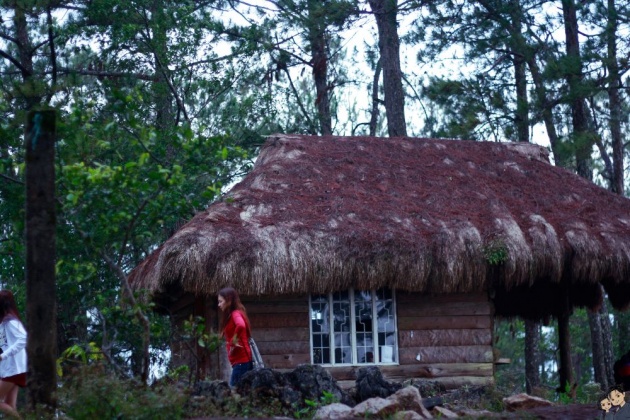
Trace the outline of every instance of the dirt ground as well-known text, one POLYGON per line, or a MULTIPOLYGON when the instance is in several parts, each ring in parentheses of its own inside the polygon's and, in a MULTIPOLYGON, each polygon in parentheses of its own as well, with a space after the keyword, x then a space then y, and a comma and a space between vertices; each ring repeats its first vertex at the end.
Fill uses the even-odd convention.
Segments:
POLYGON ((593 404, 570 404, 568 405, 561 405, 549 407, 541 407, 524 411, 520 411, 499 416, 499 418, 512 419, 522 418, 526 419, 571 420, 586 420, 601 419, 601 410, 597 409, 593 404))
MULTIPOLYGON (((488 418, 497 419, 521 419, 528 420, 532 419, 557 420, 597 420, 601 419, 601 411, 597 409, 594 405, 572 404, 570 405, 562 405, 550 407, 541 407, 529 410, 519 411, 511 413, 506 412, 501 414, 498 413, 488 418)), ((215 420, 233 420, 237 418, 227 418, 211 418, 215 420)), ((192 420, 210 420, 210 417, 191 419, 192 420)), ((261 418, 257 420, 270 419, 272 418, 261 418)), ((252 420, 251 416, 249 419, 252 420)))

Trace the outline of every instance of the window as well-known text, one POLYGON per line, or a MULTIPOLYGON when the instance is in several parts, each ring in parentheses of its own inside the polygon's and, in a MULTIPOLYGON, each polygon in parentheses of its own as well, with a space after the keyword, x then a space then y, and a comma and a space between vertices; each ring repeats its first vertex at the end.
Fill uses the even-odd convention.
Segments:
POLYGON ((310 303, 312 363, 333 365, 354 364, 385 364, 398 362, 394 291, 390 289, 380 289, 376 291, 351 290, 322 295, 311 295, 310 303))

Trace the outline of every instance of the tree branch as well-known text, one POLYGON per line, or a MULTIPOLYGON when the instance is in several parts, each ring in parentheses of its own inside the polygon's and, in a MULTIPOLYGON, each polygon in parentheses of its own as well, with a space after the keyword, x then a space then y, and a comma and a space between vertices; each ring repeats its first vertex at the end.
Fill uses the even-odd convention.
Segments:
POLYGON ((18 41, 17 39, 12 37, 9 35, 8 35, 3 31, 1 32, 0 33, 0 38, 13 43, 17 45, 18 41))
POLYGON ((24 67, 22 65, 18 60, 13 57, 3 50, 0 50, 0 56, 5 58, 8 60, 19 69, 22 74, 30 74, 30 72, 24 67))
POLYGON ((2 174, 0 174, 0 178, 2 178, 10 181, 14 183, 16 183, 20 185, 24 185, 26 183, 23 181, 18 179, 2 174))
POLYGON ((156 76, 139 73, 112 72, 80 69, 72 69, 63 67, 58 70, 62 74, 76 74, 90 76, 94 76, 100 78, 118 78, 133 77, 139 80, 152 81, 152 82, 156 80, 156 76))
POLYGON ((155 57, 160 70, 177 104, 178 109, 182 111, 186 122, 190 122, 190 119, 186 110, 185 104, 183 103, 176 90, 167 72, 160 59, 156 53, 155 57))
MULTIPOLYGON (((125 231, 125 235, 122 242, 117 263, 117 266, 120 266, 128 240, 129 236, 132 231, 137 220, 139 219, 140 215, 148 203, 157 197, 162 190, 158 187, 150 196, 146 198, 138 208, 129 223, 125 231)), ((166 181, 170 180, 171 174, 169 174, 166 181)))
POLYGON ((311 134, 316 135, 318 130, 313 130, 314 125, 305 108, 303 105, 299 95, 293 83, 289 72, 287 68, 283 68, 288 78, 290 85, 295 96, 299 107, 302 112, 304 117, 307 121, 311 134))

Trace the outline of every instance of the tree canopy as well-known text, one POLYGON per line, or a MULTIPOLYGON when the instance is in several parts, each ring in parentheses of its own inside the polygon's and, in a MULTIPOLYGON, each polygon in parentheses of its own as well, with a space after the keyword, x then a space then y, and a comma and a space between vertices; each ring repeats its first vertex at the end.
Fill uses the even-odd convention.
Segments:
MULTIPOLYGON (((234 0, 100 0, 55 2, 7 1, 0 10, 0 282, 15 291, 20 304, 25 305, 25 166, 24 133, 28 111, 48 108, 58 112, 56 154, 58 352, 94 341, 107 359, 131 376, 142 370, 139 310, 150 318, 151 349, 165 349, 170 333, 167 322, 139 303, 131 306, 124 296, 124 276, 179 226, 216 199, 248 170, 264 138, 271 133, 416 136, 495 141, 530 141, 549 146, 555 163, 571 169, 620 194, 627 193, 628 109, 630 5, 621 1, 443 0, 429 2, 385 0, 272 0, 253 2, 234 0)), ((621 314, 614 314, 621 347, 627 344, 622 332, 630 324, 621 314)), ((154 350, 155 363, 165 354, 154 350)))

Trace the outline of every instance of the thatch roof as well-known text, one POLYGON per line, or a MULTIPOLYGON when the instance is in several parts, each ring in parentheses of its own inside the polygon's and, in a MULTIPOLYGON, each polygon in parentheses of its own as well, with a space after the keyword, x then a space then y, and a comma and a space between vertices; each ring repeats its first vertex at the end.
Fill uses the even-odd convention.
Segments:
POLYGON ((488 291, 499 314, 538 317, 557 314, 559 296, 568 296, 572 306, 596 307, 601 301, 601 283, 618 309, 630 303, 630 200, 611 193, 566 170, 549 164, 546 149, 530 144, 403 138, 323 137, 276 135, 267 140, 251 173, 224 197, 197 215, 133 270, 129 280, 135 288, 146 288, 157 297, 165 297, 174 290, 210 295, 229 284, 245 295, 326 292, 348 288, 371 289, 387 286, 400 290, 442 293, 488 291))

